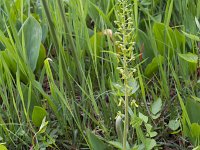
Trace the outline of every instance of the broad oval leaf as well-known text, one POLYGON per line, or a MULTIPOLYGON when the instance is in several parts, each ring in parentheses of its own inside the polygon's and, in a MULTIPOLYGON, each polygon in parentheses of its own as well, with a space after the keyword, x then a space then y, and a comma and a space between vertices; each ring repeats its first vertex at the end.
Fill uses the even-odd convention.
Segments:
POLYGON ((172 130, 174 131, 178 129, 180 126, 179 120, 170 120, 168 124, 168 127, 172 130))
POLYGON ((188 62, 197 64, 198 60, 198 56, 195 54, 191 53, 181 54, 180 53, 178 54, 179 56, 180 57, 186 61, 188 62))
POLYGON ((153 26, 153 32, 155 36, 156 43, 158 52, 163 56, 166 54, 166 50, 170 51, 169 52, 170 58, 172 57, 174 52, 173 48, 174 48, 178 47, 176 45, 176 41, 174 33, 172 29, 172 28, 166 26, 165 24, 161 23, 155 23, 153 26))
POLYGON ((97 136, 88 129, 87 129, 86 133, 88 138, 88 140, 92 149, 95 150, 106 150, 108 148, 106 144, 97 136))
POLYGON ((162 106, 162 102, 161 98, 157 98, 159 99, 155 100, 151 106, 151 112, 155 115, 159 112, 161 111, 162 106))
POLYGON ((199 118, 200 110, 200 103, 193 98, 193 99, 188 98, 186 102, 186 107, 187 113, 191 122, 192 123, 196 123, 200 124, 200 116, 199 118))
POLYGON ((40 46, 42 38, 42 30, 40 25, 36 19, 34 17, 30 16, 24 23, 22 27, 19 32, 19 36, 22 41, 22 33, 23 33, 25 49, 26 51, 27 59, 28 63, 33 71, 35 70, 39 54, 40 46))
POLYGON ((134 78, 130 78, 129 80, 128 78, 128 82, 129 90, 128 88, 129 92, 129 96, 135 93, 139 88, 139 86, 136 79, 134 78))
POLYGON ((46 110, 43 108, 38 106, 34 106, 34 108, 32 114, 32 120, 34 124, 36 127, 40 127, 40 125, 41 125, 44 118, 47 114, 46 110))
POLYGON ((137 44, 140 45, 141 45, 141 47, 140 51, 142 54, 142 58, 147 60, 145 61, 148 63, 150 63, 154 57, 155 56, 154 51, 152 47, 151 41, 148 36, 147 33, 144 32, 140 30, 138 30, 138 40, 137 44), (146 59, 147 58, 149 59, 146 59))
POLYGON ((145 141, 145 148, 146 150, 150 150, 154 148, 156 145, 156 141, 154 139, 146 138, 145 141))
POLYGON ((194 138, 199 139, 200 137, 200 125, 197 123, 192 123, 191 128, 191 133, 194 138))
POLYGON ((182 31, 185 36, 191 39, 196 41, 200 41, 200 38, 198 36, 184 32, 185 31, 182 31))
MULTIPOLYGON (((135 78, 132 78, 128 79, 128 95, 130 96, 136 92, 139 88, 139 86, 135 78)), ((114 90, 115 88, 114 94, 118 96, 124 96, 125 94, 125 86, 123 84, 119 83, 112 83, 114 90)))
POLYGON ((139 113, 139 118, 142 119, 146 124, 148 121, 148 116, 146 116, 140 112, 139 113))
POLYGON ((160 64, 163 64, 164 60, 164 57, 160 55, 156 56, 158 57, 154 57, 151 63, 147 65, 146 69, 145 70, 145 74, 144 72, 145 76, 150 77, 154 74, 152 73, 155 73, 158 69, 160 64))
POLYGON ((114 90, 114 94, 117 96, 124 96, 125 94, 125 89, 123 84, 119 83, 112 83, 113 88, 114 90))
POLYGON ((8 150, 4 145, 0 144, 0 150, 8 150))

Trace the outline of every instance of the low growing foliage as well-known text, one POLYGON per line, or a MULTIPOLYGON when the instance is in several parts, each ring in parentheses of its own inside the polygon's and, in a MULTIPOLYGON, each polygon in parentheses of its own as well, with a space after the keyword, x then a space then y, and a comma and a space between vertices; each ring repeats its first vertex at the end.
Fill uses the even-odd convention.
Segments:
POLYGON ((200 141, 200 122, 199 118, 200 102, 200 65, 199 61, 200 43, 199 35, 200 31, 200 0, 100 0, 0 0, 0 149, 4 150, 9 149, 80 149, 109 150, 113 149, 132 150, 173 149, 199 149, 200 141))

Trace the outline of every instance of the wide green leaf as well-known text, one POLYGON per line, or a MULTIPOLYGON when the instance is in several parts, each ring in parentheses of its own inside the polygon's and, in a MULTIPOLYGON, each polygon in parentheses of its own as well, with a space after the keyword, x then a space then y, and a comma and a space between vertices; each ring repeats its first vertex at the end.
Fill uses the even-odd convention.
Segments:
POLYGON ((155 100, 151 106, 151 112, 155 115, 161 110, 162 106, 162 101, 159 97, 157 100, 155 100))
POLYGON ((139 86, 136 79, 135 78, 132 78, 128 79, 128 85, 129 95, 131 95, 135 93, 139 88, 139 86))
POLYGON ((191 53, 181 54, 180 53, 178 54, 179 56, 180 57, 186 61, 188 62, 197 64, 198 60, 198 56, 195 54, 191 53))
POLYGON ((147 133, 146 135, 147 137, 151 137, 151 138, 156 136, 157 134, 157 132, 153 131, 153 128, 151 124, 146 123, 145 125, 147 133))
POLYGON ((36 19, 34 17, 30 16, 24 23, 22 27, 19 32, 20 39, 24 42, 27 60, 29 62, 27 62, 30 66, 33 71, 35 70, 39 54, 41 41, 42 39, 42 30, 40 25, 36 19), (22 36, 23 34, 23 38, 22 36), (22 40, 23 39, 25 40, 22 40))
POLYGON ((0 144, 0 150, 8 150, 4 145, 0 144))
POLYGON ((170 120, 168 124, 168 127, 172 130, 174 131, 178 129, 180 125, 179 120, 170 120))
MULTIPOLYGON (((128 94, 129 96, 135 93, 139 88, 139 86, 136 79, 135 78, 131 78, 129 79, 128 80, 128 94)), ((119 83, 112 83, 113 87, 115 90, 115 95, 122 96, 126 95, 125 94, 125 86, 123 84, 119 83)))
POLYGON ((140 45, 141 49, 140 47, 140 52, 143 53, 142 56, 142 58, 146 59, 147 57, 147 59, 146 63, 150 63, 155 56, 154 51, 152 47, 152 44, 150 39, 147 34, 147 33, 144 32, 140 30, 138 30, 138 39, 137 44, 140 45))
POLYGON ((197 146, 200 144, 199 142, 200 136, 200 125, 196 123, 192 123, 191 128, 191 137, 190 137, 194 145, 197 146))
POLYGON ((160 55, 158 56, 153 58, 152 62, 149 64, 147 66, 145 70, 145 74, 144 72, 145 76, 149 77, 153 75, 153 73, 155 73, 158 69, 160 64, 163 64, 164 60, 164 57, 160 55))
POLYGON ((107 149, 107 147, 103 141, 88 129, 87 132, 88 142, 89 140, 90 145, 93 150, 103 150, 107 149))
POLYGON ((142 119, 146 124, 148 121, 148 116, 146 116, 140 112, 139 113, 139 118, 142 119))
POLYGON ((40 126, 42 122, 42 121, 47 114, 46 110, 43 108, 38 106, 34 106, 34 108, 32 114, 32 120, 34 124, 36 127, 40 127, 40 126))
POLYGON ((200 41, 200 38, 198 36, 184 32, 185 31, 182 31, 185 36, 195 41, 200 41))
POLYGON ((166 26, 165 24, 161 23, 155 23, 153 27, 153 31, 155 36, 157 47, 158 52, 163 56, 163 55, 168 54, 168 52, 166 50, 170 51, 169 52, 169 56, 172 57, 173 53, 174 53, 174 49, 172 49, 177 47, 176 45, 176 41, 174 33, 172 29, 172 28, 166 26))
POLYGON ((187 99, 186 105, 186 109, 190 120, 192 124, 193 123, 199 123, 200 125, 200 116, 199 118, 200 110, 200 103, 197 101, 193 99, 187 99))
POLYGON ((145 148, 146 150, 150 150, 154 148, 156 145, 156 141, 153 139, 147 138, 145 141, 145 148))

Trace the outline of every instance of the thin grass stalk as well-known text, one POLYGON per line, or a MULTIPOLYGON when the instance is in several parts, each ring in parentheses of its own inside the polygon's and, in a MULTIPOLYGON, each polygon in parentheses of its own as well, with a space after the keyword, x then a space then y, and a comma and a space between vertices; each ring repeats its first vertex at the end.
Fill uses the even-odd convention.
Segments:
POLYGON ((77 71, 79 72, 79 76, 78 77, 81 83, 83 82, 83 80, 85 77, 82 66, 79 60, 78 56, 76 52, 76 48, 73 37, 72 38, 72 33, 70 32, 69 25, 66 18, 64 11, 64 9, 63 5, 64 5, 62 0, 58 0, 57 3, 58 1, 58 5, 60 12, 61 16, 65 30, 66 34, 70 35, 69 36, 69 42, 72 47, 72 53, 74 57, 78 68, 77 71))
MULTIPOLYGON (((46 14, 49 25, 50 30, 53 40, 55 46, 58 52, 59 50, 60 54, 59 58, 60 58, 62 58, 62 60, 64 61, 60 61, 60 59, 59 59, 59 63, 61 64, 61 62, 63 62, 63 63, 65 67, 64 66, 65 70, 64 68, 65 71, 67 69, 67 65, 65 61, 65 59, 66 61, 64 52, 63 48, 59 42, 56 32, 55 26, 52 19, 48 5, 47 1, 46 0, 42 0, 43 6, 45 11, 45 15, 46 14)), ((70 86, 68 86, 71 90, 72 91, 73 91, 73 96, 74 94, 74 92, 72 87, 72 83, 70 81, 68 77, 66 77, 67 83, 70 86)), ((60 67, 58 68, 61 69, 60 67)), ((62 84, 61 87, 62 89, 62 84)), ((62 65, 60 65, 58 65, 60 66, 62 65)))
MULTIPOLYGON (((126 150, 126 145, 128 130, 129 125, 128 110, 128 102, 129 104, 128 97, 128 82, 127 77, 125 73, 124 83, 125 87, 125 117, 124 128, 123 143, 123 150, 126 150)), ((125 49, 123 52, 123 68, 126 74, 127 72, 128 72, 127 65, 127 54, 125 49)), ((125 43, 125 34, 126 36, 125 29, 126 31, 125 26, 125 24, 123 27, 123 43, 125 43)), ((125 9, 125 7, 126 7, 124 3, 123 4, 123 9, 125 9)), ((125 17, 125 14, 123 10, 123 14, 125 17)))
POLYGON ((51 18, 50 11, 46 0, 42 0, 43 7, 48 21, 50 30, 53 40, 55 46, 58 51, 59 49, 59 45, 58 38, 56 33, 54 24, 51 18))
MULTIPOLYGON (((88 142, 82 130, 81 125, 79 121, 74 114, 72 109, 70 105, 66 99, 65 95, 62 95, 64 94, 60 92, 56 85, 54 81, 52 72, 50 66, 49 61, 47 58, 44 63, 45 63, 46 72, 49 79, 50 85, 51 90, 55 90, 54 91, 62 101, 61 101, 65 106, 68 110, 70 114, 74 120, 83 137, 87 143, 88 143, 88 142)), ((60 120, 62 120, 61 117, 60 120)))
POLYGON ((15 50, 16 51, 17 51, 19 56, 24 59, 23 54, 21 50, 22 48, 19 37, 18 38, 18 34, 14 24, 13 21, 10 16, 11 16, 8 10, 8 2, 7 4, 5 0, 4 3, 5 12, 7 13, 9 19, 8 20, 10 27, 13 36, 10 35, 12 34, 10 33, 8 28, 6 24, 7 31, 9 35, 9 39, 11 39, 12 45, 15 50), (15 40, 15 44, 14 44, 13 38, 14 38, 15 40), (12 37, 13 37, 12 39, 11 37, 12 37), (15 46, 13 45, 17 45, 15 46))
POLYGON ((7 65, 5 63, 4 59, 1 60, 3 60, 2 63, 3 61, 3 66, 5 70, 5 74, 7 85, 9 90, 8 90, 12 98, 12 100, 13 106, 16 112, 19 123, 21 124, 21 120, 19 115, 19 111, 17 107, 14 94, 13 90, 14 84, 13 86, 13 82, 11 78, 12 78, 12 76, 7 65))
POLYGON ((22 104, 22 105, 24 112, 25 116, 28 122, 28 117, 25 105, 23 93, 20 82, 20 74, 19 67, 18 67, 16 75, 16 79, 17 83, 16 82, 17 89, 19 93, 22 104))

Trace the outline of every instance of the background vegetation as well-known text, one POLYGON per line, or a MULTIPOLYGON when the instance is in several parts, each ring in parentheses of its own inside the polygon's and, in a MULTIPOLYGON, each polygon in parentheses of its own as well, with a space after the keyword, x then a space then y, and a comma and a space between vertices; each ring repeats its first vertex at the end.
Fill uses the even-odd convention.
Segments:
POLYGON ((60 0, 0 0, 0 137, 0 149, 92 149, 96 150, 117 149, 137 150, 166 149, 200 149, 200 79, 199 57, 200 41, 199 35, 200 27, 200 0, 194 0, 60 0))

